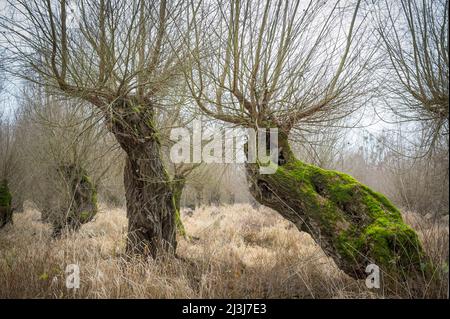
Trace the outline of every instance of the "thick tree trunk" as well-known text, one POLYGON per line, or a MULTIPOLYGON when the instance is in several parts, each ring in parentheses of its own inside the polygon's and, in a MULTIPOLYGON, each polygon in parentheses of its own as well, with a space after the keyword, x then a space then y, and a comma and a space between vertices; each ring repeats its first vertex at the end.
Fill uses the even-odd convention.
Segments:
POLYGON ((123 100, 114 105, 114 114, 109 116, 110 129, 127 155, 124 173, 124 180, 128 221, 128 237, 126 249, 128 253, 150 255, 155 258, 159 253, 169 252, 174 254, 176 247, 176 229, 175 216, 176 212, 170 178, 164 166, 161 154, 159 137, 153 121, 153 106, 148 102, 144 105, 132 100, 123 100))
POLYGON ((155 159, 157 154, 151 154, 149 148, 148 153, 143 154, 138 157, 127 157, 125 171, 124 179, 126 194, 128 223, 129 221, 128 232, 127 253, 149 254, 155 258, 160 252, 174 252, 176 248, 176 244, 175 209, 170 185, 170 181, 163 168, 160 172, 154 167, 158 167, 155 159))
POLYGON ((295 158, 289 147, 287 138, 281 135, 279 141, 280 162, 275 174, 260 174, 259 164, 247 164, 247 173, 252 195, 262 204, 274 209, 291 222, 301 231, 308 232, 322 248, 327 255, 333 258, 338 267, 353 278, 367 278, 366 267, 372 262, 388 273, 390 277, 394 276, 396 280, 422 276, 428 271, 430 265, 415 232, 403 222, 400 212, 382 195, 373 191, 346 174, 323 169, 303 163, 295 158))

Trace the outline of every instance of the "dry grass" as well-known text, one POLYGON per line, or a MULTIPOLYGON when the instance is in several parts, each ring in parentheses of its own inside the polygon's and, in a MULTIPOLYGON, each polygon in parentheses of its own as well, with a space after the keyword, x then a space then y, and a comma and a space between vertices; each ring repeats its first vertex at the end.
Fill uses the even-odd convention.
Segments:
MULTIPOLYGON (((164 257, 158 260, 131 258, 123 255, 126 230, 126 218, 123 210, 104 208, 94 221, 82 227, 80 231, 58 240, 52 240, 50 226, 40 223, 40 213, 31 209, 15 216, 14 224, 0 231, 0 298, 233 298, 368 298, 393 297, 384 292, 368 290, 362 281, 353 280, 337 269, 333 261, 329 259, 307 234, 298 232, 293 226, 268 209, 253 210, 248 204, 221 207, 207 207, 196 210, 192 216, 183 215, 186 231, 194 238, 190 240, 180 238, 177 251, 179 258, 164 257), (65 286, 65 267, 69 264, 79 264, 82 284, 78 290, 68 290, 65 286)), ((440 223, 420 219, 410 212, 405 217, 419 232, 431 256, 442 265, 448 265, 448 225, 436 227, 440 223)), ((448 283, 442 280, 439 287, 427 287, 426 296, 447 297, 448 283)), ((448 274, 447 266, 443 266, 442 273, 448 274)), ((394 297, 408 297, 408 295, 394 295, 394 297)))

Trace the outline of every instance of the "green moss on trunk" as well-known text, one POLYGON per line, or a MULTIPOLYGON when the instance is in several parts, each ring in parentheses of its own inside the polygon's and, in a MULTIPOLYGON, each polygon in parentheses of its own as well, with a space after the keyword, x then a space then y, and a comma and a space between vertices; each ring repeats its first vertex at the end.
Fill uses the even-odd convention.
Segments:
POLYGON ((183 223, 181 219, 181 198, 183 189, 185 185, 186 179, 182 176, 175 176, 172 181, 173 197, 174 205, 176 209, 175 215, 175 219, 176 227, 178 232, 181 236, 186 237, 186 231, 184 227, 183 223))
POLYGON ((57 237, 60 236, 63 229, 68 229, 74 231, 78 230, 82 225, 92 220, 98 212, 97 191, 95 186, 85 170, 73 164, 65 164, 60 166, 59 170, 67 185, 69 194, 67 203, 63 203, 63 206, 45 213, 44 219, 53 224, 53 237, 57 237))
POLYGON ((259 202, 275 210, 292 222, 301 230, 310 234, 315 240, 343 271, 355 278, 364 278, 368 275, 365 271, 367 265, 373 263, 394 277, 404 279, 416 274, 427 272, 430 265, 416 233, 403 222, 400 212, 386 197, 372 190, 348 175, 335 171, 327 170, 298 161, 291 152, 287 143, 283 140, 280 144, 286 162, 283 166, 279 166, 274 174, 261 175, 257 164, 248 164, 247 169, 252 193, 259 202))

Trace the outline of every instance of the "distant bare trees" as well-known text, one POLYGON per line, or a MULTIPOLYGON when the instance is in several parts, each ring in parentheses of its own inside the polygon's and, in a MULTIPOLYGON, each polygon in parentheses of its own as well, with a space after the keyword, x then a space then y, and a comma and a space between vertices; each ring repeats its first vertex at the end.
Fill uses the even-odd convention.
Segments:
POLYGON ((0 113, 0 229, 13 221, 12 217, 14 208, 13 209, 12 196, 9 185, 12 178, 18 178, 14 175, 14 170, 18 168, 15 162, 17 159, 14 147, 14 139, 12 125, 10 121, 0 113))
POLYGON ((1 151, 0 156, 0 176, 4 179, 10 179, 14 173, 14 171, 18 169, 17 164, 17 148, 15 147, 14 124, 12 118, 9 114, 4 114, 0 109, 0 147, 1 151))
MULTIPOLYGON (((20 159, 20 150, 19 150, 17 137, 15 133, 15 119, 13 114, 10 114, 0 109, 0 180, 5 181, 12 196, 12 205, 11 207, 12 211, 21 211, 23 208, 23 193, 22 191, 25 178, 23 168, 20 159)), ((4 107, 4 103, 1 107, 0 108, 4 107)))
POLYGON ((426 148, 433 146, 441 134, 448 135, 449 131, 448 123, 449 115, 449 37, 448 33, 449 23, 449 0, 430 1, 414 0, 402 0, 397 2, 385 1, 380 1, 378 9, 378 32, 382 40, 383 48, 388 59, 388 73, 383 76, 384 87, 390 96, 388 102, 391 110, 403 120, 420 122, 425 132, 422 142, 426 148))

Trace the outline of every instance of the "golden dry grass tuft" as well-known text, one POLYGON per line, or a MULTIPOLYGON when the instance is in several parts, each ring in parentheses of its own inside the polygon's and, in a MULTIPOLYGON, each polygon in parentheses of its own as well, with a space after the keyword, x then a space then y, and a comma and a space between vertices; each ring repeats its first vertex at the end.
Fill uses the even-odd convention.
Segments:
MULTIPOLYGON (((204 207, 196 210, 192 216, 182 215, 189 239, 179 238, 177 257, 162 257, 156 260, 124 256, 127 220, 123 209, 103 207, 95 220, 83 226, 78 233, 69 234, 58 240, 51 239, 51 228, 40 221, 40 213, 32 208, 14 216, 14 224, 0 231, 0 298, 361 298, 412 297, 406 293, 397 294, 367 289, 363 280, 359 281, 350 278, 337 269, 334 263, 307 234, 298 232, 292 225, 267 208, 253 209, 249 204, 217 207, 204 207), (65 269, 68 264, 78 264, 80 268, 80 289, 68 290, 65 285, 66 276, 65 269)), ((441 266, 444 277, 439 284, 424 288, 425 296, 447 297, 448 283, 448 223, 441 227, 442 222, 426 220, 408 212, 404 217, 419 233, 428 252, 441 266)))

